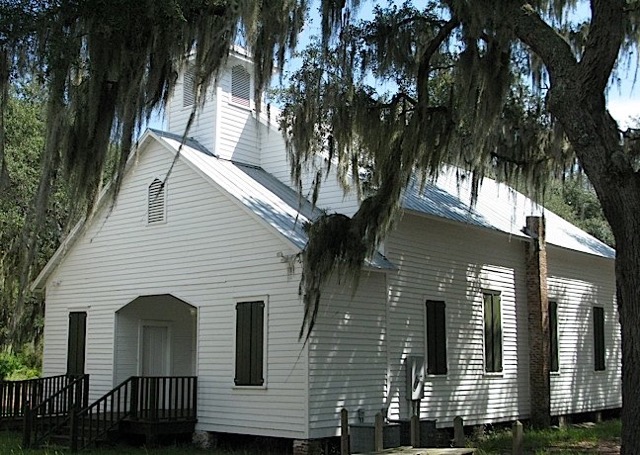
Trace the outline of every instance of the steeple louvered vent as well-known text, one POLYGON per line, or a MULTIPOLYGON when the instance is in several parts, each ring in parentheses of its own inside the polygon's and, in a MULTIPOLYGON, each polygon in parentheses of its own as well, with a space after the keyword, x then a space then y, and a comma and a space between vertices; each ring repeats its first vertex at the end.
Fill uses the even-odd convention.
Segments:
POLYGON ((186 68, 183 79, 183 107, 190 107, 194 105, 195 99, 195 68, 192 64, 186 68))
POLYGON ((240 65, 237 65, 232 68, 231 81, 231 100, 233 103, 248 107, 250 107, 250 75, 244 67, 240 65))
POLYGON ((165 222, 166 208, 166 187, 161 180, 155 178, 148 188, 148 224, 153 224, 165 222))

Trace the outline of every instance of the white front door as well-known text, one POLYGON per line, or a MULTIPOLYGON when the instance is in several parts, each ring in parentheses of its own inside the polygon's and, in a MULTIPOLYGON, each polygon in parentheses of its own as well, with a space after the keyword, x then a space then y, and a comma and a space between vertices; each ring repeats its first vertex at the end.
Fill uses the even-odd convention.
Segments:
POLYGON ((142 325, 141 376, 169 376, 169 330, 167 326, 147 325, 142 325))

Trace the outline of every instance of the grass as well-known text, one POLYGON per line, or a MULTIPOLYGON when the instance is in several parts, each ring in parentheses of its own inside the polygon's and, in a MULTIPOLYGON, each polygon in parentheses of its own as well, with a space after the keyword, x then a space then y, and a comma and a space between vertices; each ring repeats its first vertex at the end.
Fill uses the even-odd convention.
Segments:
MULTIPOLYGON (((211 449, 206 450, 202 449, 198 449, 188 442, 169 445, 164 445, 160 447, 148 448, 149 447, 127 445, 123 443, 112 447, 98 448, 92 448, 88 451, 79 452, 92 455, 190 455, 194 454, 219 455, 255 455, 259 453, 265 454, 280 455, 282 451, 272 449, 259 451, 253 448, 237 448, 232 450, 224 447, 215 450, 211 449)), ((21 448, 21 434, 9 431, 0 431, 0 455, 70 455, 71 451, 67 449, 55 448, 25 449, 21 448)))
MULTIPOLYGON (((543 455, 551 454, 556 455, 571 455, 600 453, 605 454, 617 453, 621 431, 621 425, 620 420, 609 420, 598 424, 582 424, 561 429, 555 428, 544 430, 525 430, 524 437, 524 450, 526 454, 543 455)), ((512 436, 510 430, 501 430, 490 434, 478 441, 474 441, 473 446, 478 448, 477 455, 511 454, 512 446, 512 436)))
MULTIPOLYGON (((621 428, 620 420, 609 420, 601 423, 577 425, 562 429, 526 430, 524 434, 524 452, 529 455, 550 455, 611 454, 618 453, 621 428)), ((224 447, 214 450, 198 450, 186 441, 185 443, 156 448, 136 447, 120 444, 115 447, 92 449, 88 452, 92 455, 185 455, 197 453, 211 455, 253 455, 269 453, 278 455, 284 452, 274 447, 267 447, 263 444, 255 443, 231 450, 224 447)), ((500 430, 489 434, 479 440, 472 441, 472 445, 477 448, 476 455, 502 455, 511 454, 512 446, 511 430, 500 430)), ((27 450, 21 448, 21 435, 15 432, 0 431, 0 455, 70 455, 68 450, 49 448, 27 450)))

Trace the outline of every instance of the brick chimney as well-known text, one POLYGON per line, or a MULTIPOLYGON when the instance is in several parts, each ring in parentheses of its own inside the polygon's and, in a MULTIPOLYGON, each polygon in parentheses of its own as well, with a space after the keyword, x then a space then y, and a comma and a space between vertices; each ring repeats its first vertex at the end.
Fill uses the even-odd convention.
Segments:
POLYGON ((531 240, 525 245, 527 299, 528 315, 529 350, 529 366, 531 423, 533 427, 541 428, 550 427, 550 351, 547 273, 547 262, 544 217, 530 216, 526 220, 526 229, 531 240))

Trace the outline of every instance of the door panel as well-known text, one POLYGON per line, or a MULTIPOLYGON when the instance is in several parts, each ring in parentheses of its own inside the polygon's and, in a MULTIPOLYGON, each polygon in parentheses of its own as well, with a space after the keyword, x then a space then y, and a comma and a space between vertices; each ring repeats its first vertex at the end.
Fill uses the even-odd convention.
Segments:
POLYGON ((169 344, 168 327, 164 326, 143 325, 142 330, 142 348, 141 371, 141 376, 165 376, 169 375, 169 344))

